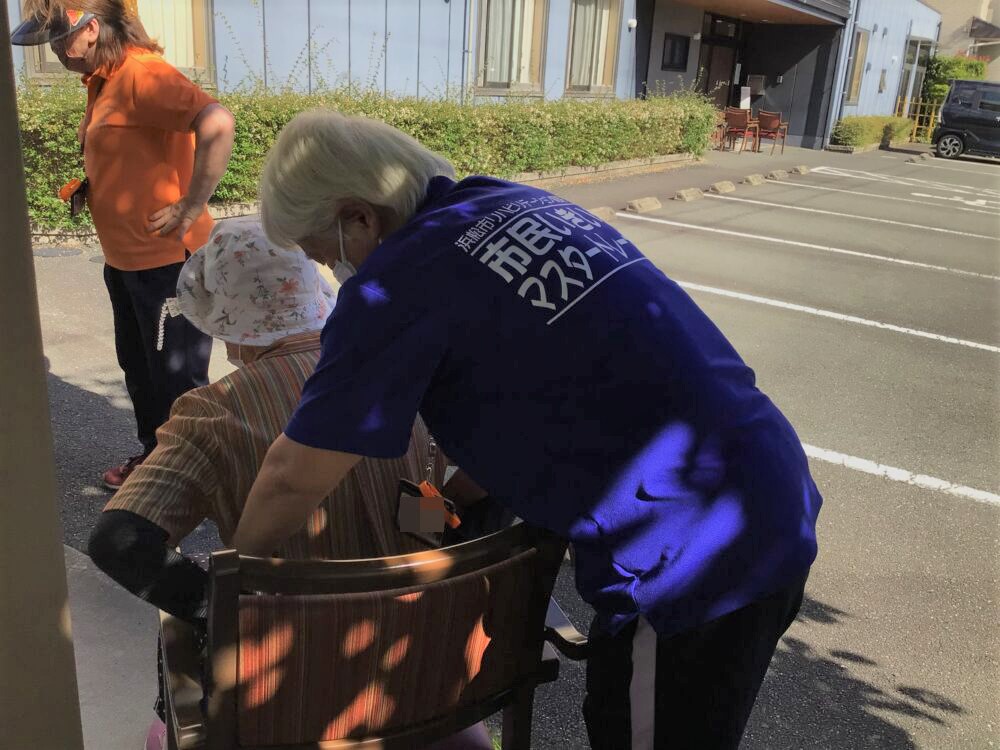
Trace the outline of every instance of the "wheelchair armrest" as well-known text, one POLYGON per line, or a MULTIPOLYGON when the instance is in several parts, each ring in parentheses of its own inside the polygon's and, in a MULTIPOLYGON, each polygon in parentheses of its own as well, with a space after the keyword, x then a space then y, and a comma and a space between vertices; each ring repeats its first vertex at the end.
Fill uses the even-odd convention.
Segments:
POLYGON ((589 655, 589 643, 588 638, 579 632, 570 622, 557 603, 554 598, 550 598, 546 618, 544 639, 552 644, 562 655, 571 660, 578 661, 587 659, 589 655))

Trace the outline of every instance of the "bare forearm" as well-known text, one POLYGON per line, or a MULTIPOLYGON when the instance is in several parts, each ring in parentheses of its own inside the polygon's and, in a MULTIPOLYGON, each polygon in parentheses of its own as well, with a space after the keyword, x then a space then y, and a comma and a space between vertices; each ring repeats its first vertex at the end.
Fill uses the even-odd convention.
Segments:
POLYGON ((243 554, 261 556, 268 556, 297 531, 322 500, 323 493, 305 492, 291 486, 278 470, 265 462, 247 499, 245 507, 232 541, 233 546, 243 554))
POLYGON ((244 555, 269 556, 287 539, 299 530, 327 494, 338 485, 360 458, 354 455, 307 447, 281 435, 270 448, 249 495, 232 541, 232 546, 244 555))
POLYGON ((198 115, 192 125, 196 139, 193 174, 187 193, 187 198, 190 203, 200 205, 208 202, 225 172, 232 151, 234 140, 234 121, 231 113, 220 105, 210 105, 198 115))

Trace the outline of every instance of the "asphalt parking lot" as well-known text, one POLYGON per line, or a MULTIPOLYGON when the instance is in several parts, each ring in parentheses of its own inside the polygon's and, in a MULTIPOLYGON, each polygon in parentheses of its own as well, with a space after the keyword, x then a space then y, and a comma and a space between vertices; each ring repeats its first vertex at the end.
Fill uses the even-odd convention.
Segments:
MULTIPOLYGON (((759 384, 789 416, 807 447, 825 503, 820 520, 821 551, 808 586, 806 606, 782 644, 760 696, 744 742, 744 748, 984 748, 999 745, 1000 650, 998 592, 1000 500, 1000 164, 972 160, 908 162, 910 153, 851 155, 798 152, 811 173, 686 204, 668 199, 683 182, 699 188, 723 176, 719 163, 732 173, 764 170, 770 162, 757 154, 723 161, 665 176, 633 179, 632 194, 660 197, 663 208, 640 216, 619 212, 612 223, 671 277, 680 282, 718 324, 757 373, 759 384)), ((620 206, 626 188, 591 186, 558 191, 590 205, 620 206)), ((576 733, 562 746, 554 735, 548 747, 582 747, 586 738, 576 733)))
MULTIPOLYGON (((1000 745, 1000 584, 1000 164, 979 160, 907 162, 912 154, 879 152, 852 156, 789 149, 785 156, 712 154, 704 165, 601 183, 554 189, 584 206, 622 208, 631 197, 657 196, 663 208, 640 216, 618 213, 610 221, 695 298, 755 370, 761 386, 790 417, 809 453, 825 503, 819 527, 821 548, 801 615, 780 646, 747 731, 744 747, 759 750, 814 748, 986 748, 1000 745), (668 200, 677 190, 793 164, 807 164, 811 173, 689 203, 668 200)), ((83 255, 36 260, 66 544, 80 549, 107 495, 96 484, 101 471, 132 448, 131 413, 115 360, 100 266, 83 255)), ((579 710, 584 676, 578 665, 565 664, 562 679, 537 694, 535 747, 586 748, 579 710)), ((148 693, 131 685, 128 695, 108 684, 107 702, 137 706, 137 726, 148 720, 148 693)), ((588 610, 573 594, 568 563, 557 594, 577 624, 586 625, 588 610)), ((207 533, 186 545, 202 552, 214 543, 207 533)), ((106 637, 137 624, 107 620, 106 637)), ((227 371, 224 355, 214 357, 213 376, 227 371)))

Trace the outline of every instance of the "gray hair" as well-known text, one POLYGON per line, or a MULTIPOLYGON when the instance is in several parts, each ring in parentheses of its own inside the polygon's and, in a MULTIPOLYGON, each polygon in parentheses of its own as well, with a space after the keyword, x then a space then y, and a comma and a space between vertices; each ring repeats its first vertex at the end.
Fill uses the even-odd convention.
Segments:
POLYGON ((454 177, 453 167, 447 160, 424 147, 413 138, 382 122, 358 116, 348 116, 332 110, 318 109, 300 113, 285 126, 267 157, 260 184, 261 220, 268 239, 280 246, 291 247, 301 239, 327 230, 333 222, 336 203, 346 199, 358 199, 371 205, 392 225, 401 225, 411 218, 426 195, 428 184, 434 176, 454 177))

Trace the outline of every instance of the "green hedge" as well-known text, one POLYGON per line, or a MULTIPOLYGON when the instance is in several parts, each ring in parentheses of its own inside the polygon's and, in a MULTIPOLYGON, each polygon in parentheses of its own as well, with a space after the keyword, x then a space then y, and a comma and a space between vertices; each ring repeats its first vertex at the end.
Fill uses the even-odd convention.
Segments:
POLYGON ((912 129, 913 123, 910 119, 902 117, 880 116, 849 116, 841 119, 836 125, 831 136, 831 143, 835 145, 854 146, 862 146, 885 143, 902 139, 908 136, 912 129))
MULTIPOLYGON (((382 120, 408 133, 452 161, 460 175, 479 173, 507 177, 523 172, 552 170, 569 166, 592 166, 611 161, 680 153, 700 154, 707 146, 715 121, 714 107, 706 98, 690 93, 641 101, 585 101, 517 102, 464 105, 455 102, 388 98, 372 94, 350 95, 341 91, 317 95, 240 93, 223 95, 220 100, 236 115, 236 141, 230 165, 212 200, 219 202, 246 202, 255 200, 262 163, 278 132, 297 112, 316 107, 329 107, 382 120)), ((75 135, 86 103, 79 84, 61 84, 48 89, 27 85, 20 90, 19 109, 32 222, 38 228, 65 228, 90 224, 86 213, 73 222, 55 193, 64 181, 83 172, 75 135)))

